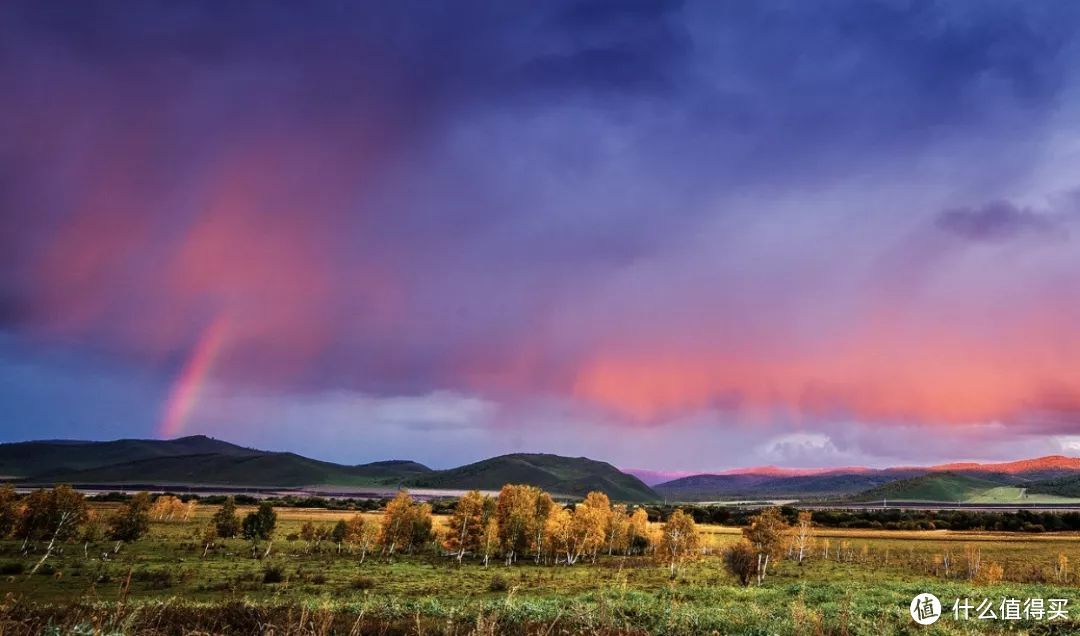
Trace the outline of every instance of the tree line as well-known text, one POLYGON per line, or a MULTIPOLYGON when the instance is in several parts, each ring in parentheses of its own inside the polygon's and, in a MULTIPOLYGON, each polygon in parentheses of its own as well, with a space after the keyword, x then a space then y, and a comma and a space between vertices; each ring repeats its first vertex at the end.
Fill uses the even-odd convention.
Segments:
MULTIPOLYGON (((1021 532, 1033 532, 1080 531, 1080 512, 1031 511, 1023 510, 1012 512, 941 510, 859 509, 829 509, 811 511, 816 526, 843 529, 873 529, 914 531, 921 530, 955 530, 1021 532)), ((697 523, 742 527, 749 524, 751 518, 759 514, 760 509, 715 505, 690 505, 676 506, 648 506, 650 520, 661 521, 678 509, 694 517, 697 523)), ((800 510, 792 506, 781 506, 778 511, 788 524, 795 524, 800 510)))

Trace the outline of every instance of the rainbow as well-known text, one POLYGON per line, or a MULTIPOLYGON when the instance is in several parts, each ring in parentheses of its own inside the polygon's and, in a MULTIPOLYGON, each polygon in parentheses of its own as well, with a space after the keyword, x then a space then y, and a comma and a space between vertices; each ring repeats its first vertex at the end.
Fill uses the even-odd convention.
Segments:
POLYGON ((205 383, 213 363, 220 350, 224 335, 226 323, 223 317, 219 317, 209 324, 201 335, 188 360, 173 385, 166 402, 161 423, 158 428, 159 438, 175 438, 181 433, 205 383))

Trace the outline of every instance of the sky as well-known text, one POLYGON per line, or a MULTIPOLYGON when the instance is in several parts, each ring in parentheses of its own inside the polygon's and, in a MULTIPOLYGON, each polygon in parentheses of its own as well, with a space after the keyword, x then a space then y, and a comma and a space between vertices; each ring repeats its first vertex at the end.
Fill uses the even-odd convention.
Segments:
POLYGON ((815 1, 285 2, 12 0, 0 6, 0 441, 197 435, 350 463, 402 457, 444 468, 506 452, 549 452, 602 459, 621 467, 694 472, 757 465, 804 467, 991 461, 1080 451, 1080 5, 1069 1, 815 1))

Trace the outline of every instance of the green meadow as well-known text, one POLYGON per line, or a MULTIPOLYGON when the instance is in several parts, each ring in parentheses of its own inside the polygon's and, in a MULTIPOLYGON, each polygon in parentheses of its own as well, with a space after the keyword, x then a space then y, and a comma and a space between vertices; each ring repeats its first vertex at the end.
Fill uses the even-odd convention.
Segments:
POLYGON ((204 505, 190 521, 154 522, 147 536, 133 543, 65 544, 36 574, 28 574, 41 553, 22 554, 18 540, 0 543, 0 619, 4 634, 56 633, 493 634, 887 634, 1080 633, 1080 608, 1064 620, 954 620, 953 600, 1061 598, 1076 602, 1080 572, 1080 537, 1072 534, 1021 535, 988 533, 819 530, 801 565, 794 557, 778 561, 762 585, 742 586, 728 570, 721 555, 741 537, 739 528, 701 525, 703 553, 673 577, 650 556, 600 556, 572 565, 538 565, 526 558, 509 567, 495 559, 488 566, 467 557, 460 563, 434 549, 411 555, 381 556, 376 550, 360 562, 359 555, 325 541, 317 547, 296 537, 305 522, 328 525, 353 514, 310 509, 281 509, 268 557, 264 541, 254 555, 249 541, 228 539, 206 555, 195 535, 214 509, 204 505), (945 606, 942 618, 931 629, 917 626, 907 613, 910 600, 922 591, 936 594, 945 606), (990 576, 969 577, 969 561, 975 557, 990 576))

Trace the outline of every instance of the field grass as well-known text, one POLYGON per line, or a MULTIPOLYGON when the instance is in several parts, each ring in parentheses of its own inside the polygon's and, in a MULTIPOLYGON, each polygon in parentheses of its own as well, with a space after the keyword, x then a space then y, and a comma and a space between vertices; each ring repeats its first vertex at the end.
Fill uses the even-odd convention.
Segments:
MULTIPOLYGON (((25 574, 41 554, 21 555, 19 542, 0 543, 0 595, 0 627, 4 633, 35 633, 49 626, 93 625, 120 633, 253 632, 252 625, 274 625, 277 633, 466 634, 470 633, 603 634, 874 634, 1080 633, 1080 622, 953 621, 950 609, 955 598, 1077 598, 1080 535, 824 530, 802 566, 790 559, 779 562, 763 587, 741 587, 724 567, 720 552, 740 538, 739 528, 702 525, 707 554, 689 565, 673 580, 648 557, 600 557, 597 562, 565 566, 482 564, 468 560, 463 564, 435 554, 381 558, 374 554, 365 561, 332 547, 316 553, 303 541, 275 540, 269 559, 254 559, 246 541, 231 540, 204 559, 191 534, 213 511, 206 507, 193 522, 154 523, 150 535, 103 560, 101 554, 115 547, 110 543, 92 545, 87 559, 82 545, 67 544, 40 575, 25 574), (927 633, 912 622, 906 609, 912 597, 925 590, 939 595, 949 614, 927 633), (992 562, 1001 566, 1004 580, 990 585, 966 579, 964 549, 979 551, 984 569, 992 562), (945 553, 952 557, 948 578, 938 561, 945 553), (1072 564, 1063 575, 1057 571, 1061 554, 1072 564)), ((279 509, 279 538, 297 531, 305 520, 328 524, 351 514, 324 510, 279 509)))

